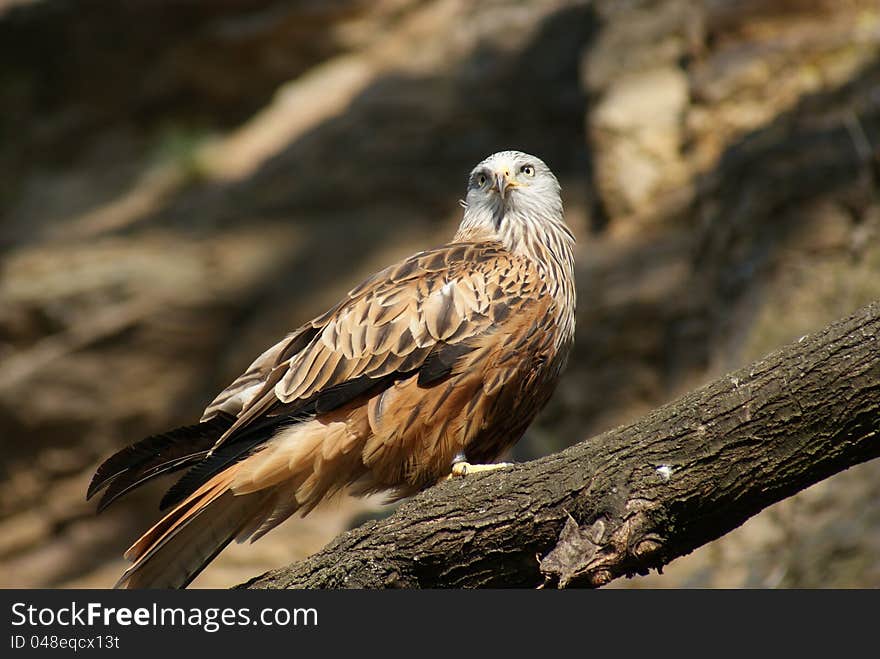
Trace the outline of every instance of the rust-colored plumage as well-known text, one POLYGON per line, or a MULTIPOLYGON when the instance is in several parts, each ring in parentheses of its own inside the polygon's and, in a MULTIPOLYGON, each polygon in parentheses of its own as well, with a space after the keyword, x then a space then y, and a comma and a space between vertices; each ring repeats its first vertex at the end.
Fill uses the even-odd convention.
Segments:
POLYGON ((517 152, 502 152, 483 161, 471 174, 465 216, 456 238, 447 245, 415 255, 370 277, 327 313, 307 323, 264 353, 208 406, 199 424, 141 441, 109 458, 98 470, 89 489, 89 497, 106 487, 100 508, 154 476, 187 467, 183 477, 168 491, 161 505, 171 510, 130 547, 125 557, 133 562, 118 584, 130 587, 184 587, 232 539, 257 539, 296 512, 306 513, 332 493, 349 486, 356 493, 388 491, 401 498, 447 478, 455 461, 490 462, 518 439, 552 392, 572 340, 574 326, 573 239, 564 225, 557 181, 539 159, 517 152))

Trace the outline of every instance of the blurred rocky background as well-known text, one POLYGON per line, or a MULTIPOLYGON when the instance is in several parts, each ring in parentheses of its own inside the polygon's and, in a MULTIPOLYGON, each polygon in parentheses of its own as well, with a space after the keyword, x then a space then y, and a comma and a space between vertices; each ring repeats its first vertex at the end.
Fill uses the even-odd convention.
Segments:
MULTIPOLYGON (((98 517, 83 496, 92 471, 105 455, 140 437, 195 420, 207 402, 266 346, 323 309, 368 273, 398 257, 448 240, 456 226, 467 171, 494 149, 517 148, 541 155, 561 177, 570 222, 578 238, 579 311, 576 353, 554 400, 514 453, 515 460, 536 457, 615 426, 880 297, 880 5, 874 0, 619 0, 518 2, 501 0, 0 0, 0 587, 111 586, 123 568, 121 552, 157 513, 160 485, 132 495, 98 517)), ((649 577, 618 581, 620 587, 880 587, 880 463, 851 469, 769 509, 729 535, 649 577)), ((384 511, 379 500, 341 499, 284 526, 254 545, 229 548, 193 585, 226 587, 315 551, 341 530, 384 511)))

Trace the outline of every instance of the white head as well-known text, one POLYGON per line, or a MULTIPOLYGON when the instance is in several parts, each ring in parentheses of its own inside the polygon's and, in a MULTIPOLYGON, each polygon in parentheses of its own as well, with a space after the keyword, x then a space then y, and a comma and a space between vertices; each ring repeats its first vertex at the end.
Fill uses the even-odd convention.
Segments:
POLYGON ((518 151, 504 151, 493 154, 478 164, 469 175, 464 214, 457 238, 462 240, 493 239, 503 243, 511 251, 528 253, 536 258, 536 242, 542 244, 545 250, 570 250, 574 239, 564 222, 563 208, 558 181, 547 165, 537 157, 518 151))

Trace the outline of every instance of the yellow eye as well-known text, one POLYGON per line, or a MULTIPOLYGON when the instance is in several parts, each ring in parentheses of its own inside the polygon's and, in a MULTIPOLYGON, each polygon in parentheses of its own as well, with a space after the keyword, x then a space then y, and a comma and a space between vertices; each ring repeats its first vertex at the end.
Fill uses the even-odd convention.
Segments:
POLYGON ((479 174, 477 177, 477 182, 480 187, 484 186, 487 180, 487 178, 485 174, 479 174))
POLYGON ((519 171, 529 177, 534 177, 535 173, 535 168, 531 165, 523 165, 519 171))

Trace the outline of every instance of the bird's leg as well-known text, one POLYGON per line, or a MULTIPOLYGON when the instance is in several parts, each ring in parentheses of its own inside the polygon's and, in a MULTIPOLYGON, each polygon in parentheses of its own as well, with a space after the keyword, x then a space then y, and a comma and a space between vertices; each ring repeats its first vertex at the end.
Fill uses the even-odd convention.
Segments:
POLYGON ((512 463, 472 464, 468 463, 465 454, 459 451, 453 458, 452 462, 451 473, 447 476, 447 480, 476 473, 490 471, 511 466, 512 463))

